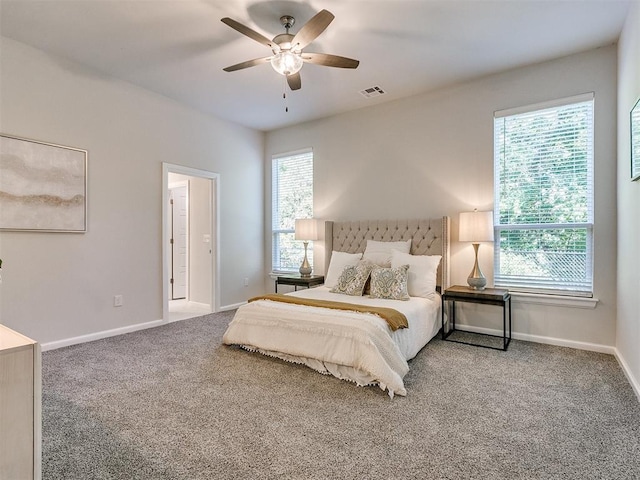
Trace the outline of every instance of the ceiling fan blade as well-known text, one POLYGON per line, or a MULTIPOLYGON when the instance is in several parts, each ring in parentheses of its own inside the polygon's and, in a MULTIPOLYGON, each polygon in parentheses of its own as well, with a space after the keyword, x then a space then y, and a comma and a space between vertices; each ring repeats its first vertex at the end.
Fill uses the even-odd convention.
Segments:
POLYGON ((247 68, 258 65, 264 63, 268 63, 272 57, 265 57, 242 62, 222 69, 227 72, 231 72, 247 68))
POLYGON ((230 27, 248 37, 260 43, 278 51, 280 50, 279 46, 269 39, 261 34, 246 26, 230 18, 226 17, 221 19, 221 21, 230 27))
POLYGON ((287 82, 291 90, 299 90, 301 87, 301 77, 299 72, 294 74, 286 76, 287 82))
POLYGON ((304 48, 319 36, 335 18, 331 12, 323 9, 308 21, 298 32, 291 41, 292 50, 300 50, 304 48))
POLYGON ((357 60, 345 57, 334 55, 319 53, 311 53, 303 52, 302 57, 303 61, 308 63, 332 67, 356 69, 360 62, 357 60))

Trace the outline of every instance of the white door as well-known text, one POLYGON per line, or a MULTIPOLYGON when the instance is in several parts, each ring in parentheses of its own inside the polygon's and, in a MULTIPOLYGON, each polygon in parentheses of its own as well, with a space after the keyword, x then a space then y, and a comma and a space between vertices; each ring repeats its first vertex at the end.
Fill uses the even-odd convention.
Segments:
POLYGON ((170 281, 171 285, 171 299, 183 299, 187 297, 188 255, 188 183, 187 185, 170 188, 171 226, 171 277, 170 281))

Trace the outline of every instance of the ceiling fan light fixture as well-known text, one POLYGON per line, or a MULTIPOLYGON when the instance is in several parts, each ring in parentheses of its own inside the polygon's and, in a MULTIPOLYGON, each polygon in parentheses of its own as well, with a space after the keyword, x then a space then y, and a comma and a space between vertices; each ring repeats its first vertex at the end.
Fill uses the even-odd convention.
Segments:
POLYGON ((274 70, 286 78, 286 83, 292 91, 299 90, 301 86, 301 80, 299 72, 305 63, 338 68, 355 69, 360 64, 358 60, 331 54, 303 52, 305 48, 315 40, 329 25, 335 17, 331 12, 323 9, 306 22, 295 35, 288 32, 295 22, 294 16, 285 15, 280 18, 281 24, 285 27, 286 33, 277 35, 271 40, 252 29, 228 17, 222 18, 221 21, 238 32, 271 49, 273 55, 242 62, 222 69, 227 72, 231 72, 270 62, 274 70))
POLYGON ((299 72, 303 65, 303 61, 300 54, 295 53, 288 50, 284 50, 272 56, 270 62, 275 71, 282 75, 288 76, 299 72))

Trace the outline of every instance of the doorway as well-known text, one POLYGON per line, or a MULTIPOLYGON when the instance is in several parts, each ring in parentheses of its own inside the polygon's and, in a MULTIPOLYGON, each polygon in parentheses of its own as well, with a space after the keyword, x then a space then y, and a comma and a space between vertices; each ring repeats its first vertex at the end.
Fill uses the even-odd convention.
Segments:
POLYGON ((170 259, 167 260, 170 262, 170 293, 169 297, 170 301, 182 300, 186 300, 187 296, 187 285, 189 274, 189 254, 188 250, 189 244, 189 210, 188 206, 189 190, 189 180, 177 182, 172 178, 176 174, 169 174, 169 212, 170 236, 169 243, 170 259))
POLYGON ((174 321, 219 311, 219 232, 218 224, 219 212, 218 194, 219 190, 219 175, 215 173, 172 164, 163 163, 163 230, 162 234, 163 274, 163 320, 174 321))

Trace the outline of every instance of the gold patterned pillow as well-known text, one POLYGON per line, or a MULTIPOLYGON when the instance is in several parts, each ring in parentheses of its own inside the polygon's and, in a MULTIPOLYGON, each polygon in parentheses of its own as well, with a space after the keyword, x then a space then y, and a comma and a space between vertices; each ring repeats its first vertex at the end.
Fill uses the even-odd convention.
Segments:
POLYGON ((340 293, 353 296, 362 296, 365 285, 369 277, 373 264, 367 261, 362 261, 355 265, 349 265, 344 268, 335 286, 329 291, 336 293, 340 293))
POLYGON ((375 298, 402 300, 410 300, 407 287, 409 265, 403 265, 395 268, 386 268, 376 267, 371 271, 370 292, 370 297, 375 298))

